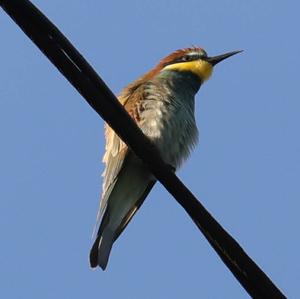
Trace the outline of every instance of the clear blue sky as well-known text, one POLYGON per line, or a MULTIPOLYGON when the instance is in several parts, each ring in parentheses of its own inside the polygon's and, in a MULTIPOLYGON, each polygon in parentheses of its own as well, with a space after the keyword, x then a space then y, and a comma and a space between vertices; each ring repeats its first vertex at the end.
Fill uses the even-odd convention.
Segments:
MULTIPOLYGON (((179 172, 179 176, 202 202, 284 292, 290 299, 299 297, 300 207, 300 158, 299 117, 300 113, 299 72, 299 16, 300 4, 296 1, 203 1, 195 0, 149 1, 83 1, 35 0, 35 4, 60 28, 91 63, 115 93, 119 92, 124 86, 155 65, 159 59, 175 49, 192 45, 202 46, 212 55, 243 48, 245 52, 217 66, 211 80, 202 87, 196 98, 198 126, 200 130, 200 143, 190 159, 179 172)), ((1 55, 0 60, 0 134, 1 138, 0 165, 0 233, 1 237, 0 272, 0 298, 162 298, 249 298, 244 291, 225 267, 182 209, 160 184, 156 186, 139 212, 115 245, 107 271, 89 269, 88 256, 101 188, 102 156, 104 147, 103 122, 70 85, 8 17, 0 10, 1 55)))

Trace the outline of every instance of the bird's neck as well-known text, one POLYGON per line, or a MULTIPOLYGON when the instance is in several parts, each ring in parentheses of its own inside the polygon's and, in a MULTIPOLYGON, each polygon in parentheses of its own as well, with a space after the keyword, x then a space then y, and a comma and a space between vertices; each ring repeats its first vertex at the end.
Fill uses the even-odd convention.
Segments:
POLYGON ((198 91, 202 83, 198 76, 197 76, 191 72, 182 72, 171 70, 164 70, 157 74, 155 79, 161 81, 161 80, 166 84, 167 84, 172 91, 177 94, 179 94, 184 93, 194 97, 195 95, 198 91))

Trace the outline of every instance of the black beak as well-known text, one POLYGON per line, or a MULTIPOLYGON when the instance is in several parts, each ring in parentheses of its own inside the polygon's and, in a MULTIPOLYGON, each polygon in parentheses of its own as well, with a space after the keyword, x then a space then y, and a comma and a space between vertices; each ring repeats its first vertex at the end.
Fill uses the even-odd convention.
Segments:
POLYGON ((205 59, 208 62, 214 66, 223 60, 228 58, 232 56, 241 52, 243 52, 243 50, 238 50, 240 51, 235 51, 231 52, 216 56, 212 57, 209 57, 205 59))

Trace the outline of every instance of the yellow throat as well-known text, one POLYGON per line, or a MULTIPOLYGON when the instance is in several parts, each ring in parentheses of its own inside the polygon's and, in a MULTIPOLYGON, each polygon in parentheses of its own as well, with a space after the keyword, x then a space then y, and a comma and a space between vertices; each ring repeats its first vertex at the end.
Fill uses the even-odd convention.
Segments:
POLYGON ((182 62, 168 65, 163 69, 166 70, 187 71, 189 71, 193 73, 199 77, 201 81, 205 81, 208 80, 211 75, 213 70, 213 66, 208 62, 203 60, 196 60, 194 61, 182 62))

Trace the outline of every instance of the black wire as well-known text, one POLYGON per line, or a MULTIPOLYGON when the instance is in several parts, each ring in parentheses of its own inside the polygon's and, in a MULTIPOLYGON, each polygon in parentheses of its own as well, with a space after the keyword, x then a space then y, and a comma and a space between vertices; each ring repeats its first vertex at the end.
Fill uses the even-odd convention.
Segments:
POLYGON ((256 298, 286 298, 267 276, 243 250, 239 245, 221 226, 209 213, 197 199, 185 186, 162 160, 153 144, 146 138, 134 122, 125 111, 111 91, 88 63, 55 26, 28 0, 0 0, 0 4, 5 11, 50 60, 87 101, 91 106, 115 131, 128 145, 149 167, 156 177, 174 197, 190 216, 219 256, 251 297, 256 298))

